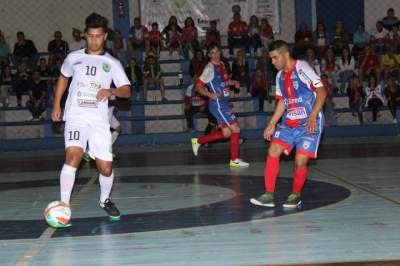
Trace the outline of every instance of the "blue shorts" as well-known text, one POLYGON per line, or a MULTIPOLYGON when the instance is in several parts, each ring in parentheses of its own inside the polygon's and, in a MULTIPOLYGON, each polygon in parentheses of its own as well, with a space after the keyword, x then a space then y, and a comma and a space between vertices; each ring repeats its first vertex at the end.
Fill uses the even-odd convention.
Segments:
POLYGON ((210 101, 209 106, 209 110, 210 112, 217 121, 218 125, 225 127, 236 123, 237 121, 235 114, 233 113, 227 103, 216 102, 211 103, 210 101))
POLYGON ((294 146, 296 149, 296 154, 303 154, 311 158, 315 159, 317 156, 318 148, 322 133, 323 125, 323 121, 320 121, 320 125, 314 133, 310 134, 307 132, 307 128, 304 126, 296 128, 292 128, 284 126, 279 127, 274 133, 271 143, 276 143, 286 148, 284 152, 285 155, 289 155, 294 146))

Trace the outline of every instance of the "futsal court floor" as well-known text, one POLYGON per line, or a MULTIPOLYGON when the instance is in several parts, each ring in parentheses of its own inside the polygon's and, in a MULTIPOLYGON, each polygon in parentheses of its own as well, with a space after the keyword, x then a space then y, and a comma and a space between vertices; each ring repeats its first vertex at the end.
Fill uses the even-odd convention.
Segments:
POLYGON ((190 145, 146 146, 131 146, 119 147, 115 163, 115 182, 112 197, 123 215, 119 222, 110 222, 98 205, 99 189, 94 163, 83 163, 78 173, 72 199, 72 227, 56 230, 47 227, 42 216, 43 209, 50 202, 59 199, 59 172, 63 163, 64 150, 55 150, 0 153, 0 265, 172 265, 176 266, 253 265, 400 265, 400 137, 371 138, 325 139, 320 148, 319 159, 311 163, 308 180, 305 186, 301 208, 294 210, 283 210, 280 204, 290 192, 294 158, 282 158, 277 195, 278 205, 274 208, 266 208, 250 205, 249 199, 263 192, 263 177, 267 144, 262 141, 249 141, 241 146, 241 157, 252 164, 248 169, 232 170, 228 167, 229 147, 225 142, 201 149, 198 157, 193 157, 190 145))

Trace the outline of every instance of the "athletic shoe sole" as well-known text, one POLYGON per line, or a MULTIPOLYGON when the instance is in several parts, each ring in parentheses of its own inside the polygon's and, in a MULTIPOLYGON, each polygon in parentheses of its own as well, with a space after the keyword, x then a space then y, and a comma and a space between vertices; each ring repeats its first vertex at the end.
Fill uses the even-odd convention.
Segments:
POLYGON ((260 202, 254 198, 251 198, 250 201, 253 205, 261 206, 266 207, 275 207, 275 204, 273 203, 264 204, 260 202))
POLYGON ((302 201, 300 200, 296 205, 290 204, 283 204, 283 207, 286 208, 290 209, 297 208, 301 205, 302 201))

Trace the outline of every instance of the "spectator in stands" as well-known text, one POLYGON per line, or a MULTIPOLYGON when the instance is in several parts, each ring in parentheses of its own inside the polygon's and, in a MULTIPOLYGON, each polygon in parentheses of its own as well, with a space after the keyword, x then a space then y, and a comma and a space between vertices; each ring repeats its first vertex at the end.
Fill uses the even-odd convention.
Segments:
POLYGON ((274 40, 273 29, 269 22, 267 18, 262 18, 261 21, 260 30, 260 34, 262 45, 264 48, 264 49, 268 50, 269 48, 269 46, 273 41, 274 40))
POLYGON ((197 92, 195 87, 199 78, 196 74, 192 79, 192 84, 189 85, 186 90, 185 95, 185 115, 187 123, 187 127, 188 131, 192 132, 195 130, 193 124, 193 118, 195 114, 200 113, 204 113, 208 115, 208 111, 207 100, 197 92))
POLYGON ((249 42, 249 49, 252 56, 256 56, 257 54, 258 48, 262 47, 262 44, 260 34, 260 24, 258 19, 257 16, 253 15, 250 17, 248 30, 249 42))
POLYGON ((357 113, 358 119, 360 124, 363 125, 363 108, 365 96, 364 91, 361 85, 360 81, 356 75, 354 75, 351 79, 349 85, 347 89, 347 94, 349 101, 349 105, 352 111, 353 116, 357 115, 354 113, 357 113))
POLYGON ((190 63, 189 70, 191 77, 195 77, 195 76, 199 77, 203 71, 204 68, 207 64, 208 63, 206 58, 202 50, 201 49, 197 49, 199 50, 196 50, 195 55, 193 58, 190 63))
POLYGON ((313 37, 311 31, 309 31, 306 23, 301 23, 299 30, 295 33, 295 43, 294 52, 293 50, 294 55, 298 57, 299 56, 304 55, 304 54, 308 48, 313 47, 313 37))
POLYGON ((333 97, 335 92, 335 88, 329 82, 328 75, 324 74, 321 77, 325 89, 327 94, 324 105, 325 125, 326 126, 333 126, 337 125, 336 113, 334 111, 334 106, 333 97))
MULTIPOLYGON (((143 76, 141 68, 138 66, 136 58, 132 57, 131 56, 130 62, 126 68, 125 67, 125 71, 131 83, 132 91, 136 92, 135 96, 134 94, 135 100, 136 100, 140 98, 140 87, 143 83, 143 76)), ((144 97, 144 95, 142 95, 142 100, 144 97)))
POLYGON ((383 26, 388 30, 392 30, 392 27, 396 25, 398 25, 399 21, 397 17, 395 16, 395 12, 393 8, 389 8, 387 11, 387 16, 382 19, 383 26))
POLYGON ((315 52, 314 52, 313 48, 308 48, 306 51, 306 58, 305 58, 307 62, 315 72, 319 77, 321 74, 321 65, 319 61, 315 56, 315 52))
POLYGON ((14 65, 15 65, 19 66, 23 61, 27 62, 31 67, 35 66, 38 59, 38 53, 36 48, 33 42, 30 40, 25 39, 25 36, 23 32, 18 32, 17 35, 17 41, 14 46, 13 57, 12 57, 14 65))
POLYGON ((379 80, 380 78, 380 71, 378 63, 378 58, 373 47, 369 45, 364 46, 364 50, 363 54, 359 57, 359 67, 360 65, 359 74, 360 82, 363 82, 365 77, 367 77, 367 78, 371 75, 375 75, 376 79, 379 80))
POLYGON ((264 101, 267 97, 268 92, 267 85, 268 84, 266 76, 265 77, 263 73, 259 68, 254 74, 251 80, 250 91, 251 94, 254 99, 258 101, 258 111, 263 113, 264 109, 264 101))
POLYGON ((150 84, 153 84, 159 88, 161 95, 163 104, 164 102, 165 104, 168 100, 165 96, 165 91, 163 77, 163 72, 161 67, 154 56, 150 54, 147 58, 143 68, 144 80, 143 78, 144 84, 144 100, 147 101, 147 96, 148 88, 150 84))
POLYGON ((276 70, 272 64, 272 61, 269 55, 268 49, 264 49, 261 56, 258 60, 256 66, 256 70, 260 70, 267 81, 267 90, 266 97, 271 104, 272 100, 270 91, 273 80, 274 82, 275 73, 276 75, 276 70))
POLYGON ((158 57, 160 53, 160 51, 162 47, 162 43, 163 37, 161 33, 158 28, 158 23, 154 22, 153 22, 151 27, 151 31, 148 34, 148 42, 146 42, 146 54, 148 57, 150 53, 152 53, 156 55, 158 57))
POLYGON ((27 103, 26 104, 27 107, 30 111, 32 115, 33 116, 29 119, 33 121, 36 120, 43 120, 42 114, 46 108, 46 104, 47 86, 46 82, 40 80, 40 72, 36 70, 36 71, 33 72, 32 77, 28 84, 28 89, 29 99, 27 103))
POLYGON ((2 66, 8 64, 8 60, 10 52, 10 50, 9 46, 4 37, 3 34, 0 33, 0 66, 2 66))
POLYGON ((144 25, 143 26, 139 17, 135 17, 134 20, 134 25, 130 28, 129 33, 129 38, 132 43, 134 50, 144 50, 145 46, 146 39, 148 38, 148 32, 147 28, 144 25))
POLYGON ((54 36, 54 40, 50 41, 48 44, 48 52, 56 57, 65 58, 67 53, 69 52, 69 46, 67 42, 63 40, 62 39, 62 35, 61 31, 55 31, 54 36))
POLYGON ((358 58, 359 54, 364 50, 365 45, 369 44, 370 40, 370 35, 365 30, 365 28, 363 24, 359 24, 357 27, 357 31, 353 34, 353 54, 355 58, 358 58))
POLYGON ((115 30, 117 31, 114 31, 112 48, 111 53, 112 51, 112 55, 118 59, 124 67, 129 64, 130 56, 126 48, 126 46, 122 35, 120 31, 119 30, 115 30))
POLYGON ((397 25, 393 25, 391 31, 387 34, 387 38, 386 42, 387 46, 392 46, 396 47, 396 51, 397 50, 399 49, 400 41, 400 37, 399 28, 397 25))
POLYGON ((381 72, 383 72, 384 78, 385 81, 389 76, 393 76, 399 78, 400 70, 400 56, 397 52, 395 47, 390 45, 386 53, 384 53, 381 59, 381 72))
POLYGON ((394 77, 389 77, 386 82, 385 95, 388 101, 388 106, 392 115, 393 119, 393 123, 398 123, 398 122, 400 118, 400 87, 398 83, 394 77))
POLYGON ((177 32, 181 34, 182 34, 182 29, 178 24, 177 19, 175 16, 171 16, 169 19, 168 24, 162 31, 162 33, 165 37, 166 39, 166 41, 168 44, 171 40, 168 38, 172 35, 168 33, 173 29, 177 32))
POLYGON ((182 52, 182 36, 181 32, 177 30, 177 26, 174 24, 173 23, 170 27, 170 29, 167 33, 168 37, 167 36, 167 41, 166 45, 169 49, 169 55, 172 56, 173 52, 176 51, 180 57, 183 53, 182 52))
POLYGON ((17 73, 15 77, 14 90, 16 94, 18 108, 22 106, 21 100, 22 102, 22 93, 28 91, 28 85, 29 81, 31 78, 31 73, 28 68, 28 66, 26 62, 22 62, 19 66, 18 72, 17 73))
MULTIPOLYGON (((250 83, 249 72, 249 65, 246 59, 245 54, 242 50, 240 50, 236 53, 236 57, 233 62, 232 67, 232 75, 231 79, 234 80, 239 81, 241 86, 245 86, 248 94, 250 92, 249 87, 250 83)), ((235 93, 239 93, 239 89, 234 88, 235 93)))
POLYGON ((186 58, 189 58, 190 52, 193 56, 195 52, 199 47, 198 34, 198 33, 193 20, 190 16, 185 21, 185 26, 182 31, 182 37, 183 51, 186 58))
POLYGON ((210 22, 210 26, 207 31, 205 40, 202 46, 204 47, 202 48, 208 49, 208 48, 210 45, 215 43, 216 44, 220 47, 221 45, 221 38, 220 33, 217 28, 217 21, 213 20, 211 21, 210 22))
POLYGON ((40 79, 43 81, 47 82, 48 86, 50 86, 52 81, 51 76, 51 72, 47 64, 47 62, 45 58, 41 58, 39 61, 39 65, 37 69, 37 70, 40 74, 40 79))
POLYGON ((367 106, 372 109, 373 122, 377 121, 378 112, 380 107, 382 107, 382 106, 384 102, 384 98, 382 88, 380 84, 377 81, 376 77, 372 76, 370 76, 368 86, 366 89, 366 106, 367 106))
POLYGON ((335 28, 331 37, 331 44, 333 47, 335 54, 336 55, 340 55, 343 49, 344 48, 348 48, 349 38, 347 30, 345 29, 343 21, 338 20, 335 24, 335 28))
POLYGON ((235 13, 233 17, 233 21, 229 23, 228 30, 228 41, 229 53, 232 57, 233 53, 233 48, 238 48, 245 49, 247 53, 248 51, 248 27, 246 22, 242 20, 241 21, 241 17, 240 13, 235 13))
POLYGON ((318 23, 317 26, 316 30, 314 33, 313 40, 317 50, 317 57, 320 58, 324 55, 326 49, 330 42, 329 35, 326 31, 325 26, 323 23, 318 23))
POLYGON ((338 72, 340 84, 339 88, 341 93, 343 94, 345 93, 345 89, 347 86, 346 84, 350 81, 351 77, 355 74, 355 62, 354 58, 347 47, 346 47, 342 49, 341 57, 339 58, 337 63, 338 67, 338 72))
POLYGON ((375 46, 377 49, 378 54, 380 55, 383 53, 386 41, 387 41, 387 37, 389 33, 383 26, 383 23, 380 21, 379 20, 376 24, 376 29, 371 35, 371 41, 375 46))
POLYGON ((59 58, 57 58, 54 63, 54 64, 49 67, 50 69, 51 77, 54 78, 58 78, 61 73, 61 69, 62 63, 63 61, 59 58))
POLYGON ((326 50, 324 57, 321 61, 321 70, 322 74, 326 74, 328 77, 329 83, 335 88, 337 88, 337 67, 333 49, 329 46, 326 50))
POLYGON ((84 39, 82 37, 81 32, 79 29, 73 28, 72 31, 72 35, 73 39, 69 46, 70 46, 70 51, 73 51, 85 48, 86 47, 86 43, 84 39))
POLYGON ((1 71, 0 86, 0 107, 8 107, 9 103, 9 94, 12 90, 14 81, 14 78, 11 72, 11 68, 9 65, 5 65, 2 72, 1 71))

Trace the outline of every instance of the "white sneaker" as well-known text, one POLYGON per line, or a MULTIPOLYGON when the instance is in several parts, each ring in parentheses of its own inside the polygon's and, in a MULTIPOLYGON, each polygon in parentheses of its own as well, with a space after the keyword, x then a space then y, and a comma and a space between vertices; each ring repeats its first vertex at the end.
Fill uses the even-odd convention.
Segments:
POLYGON ((193 138, 191 139, 193 154, 196 156, 198 156, 198 151, 201 145, 201 144, 198 143, 198 138, 193 138))
POLYGON ((249 167, 250 164, 246 162, 245 162, 241 159, 237 158, 237 159, 233 161, 233 160, 230 161, 229 166, 231 167, 240 168, 244 168, 249 167))

